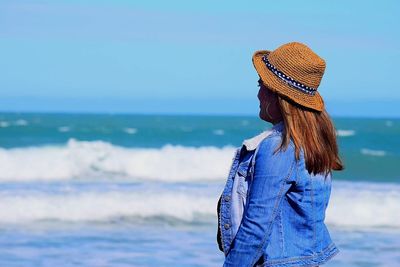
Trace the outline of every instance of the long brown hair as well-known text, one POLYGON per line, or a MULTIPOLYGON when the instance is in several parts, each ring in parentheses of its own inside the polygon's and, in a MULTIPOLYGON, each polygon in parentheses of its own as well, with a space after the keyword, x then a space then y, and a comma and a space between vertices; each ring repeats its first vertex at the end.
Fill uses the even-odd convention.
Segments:
POLYGON ((301 106, 288 99, 282 97, 278 95, 278 99, 285 127, 285 131, 281 146, 277 149, 287 148, 292 138, 295 148, 295 153, 297 161, 300 157, 300 149, 304 151, 305 164, 308 172, 313 174, 322 173, 326 175, 333 170, 343 170, 343 165, 338 153, 338 148, 336 140, 336 131, 332 122, 326 110, 320 111, 314 111, 301 106))

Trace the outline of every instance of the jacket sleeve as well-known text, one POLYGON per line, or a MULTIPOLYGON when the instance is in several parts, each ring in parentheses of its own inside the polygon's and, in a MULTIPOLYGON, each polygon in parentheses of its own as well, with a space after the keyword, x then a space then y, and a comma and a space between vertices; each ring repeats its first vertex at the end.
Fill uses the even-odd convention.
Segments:
POLYGON ((274 152, 277 147, 280 143, 281 138, 276 136, 264 139, 261 143, 257 154, 256 154, 253 180, 250 186, 248 200, 248 205, 240 226, 225 259, 224 267, 236 266, 245 267, 252 267, 259 259, 268 244, 272 228, 273 222, 280 209, 281 200, 290 187, 294 176, 292 173, 295 164, 294 147, 290 144, 286 150, 274 152))

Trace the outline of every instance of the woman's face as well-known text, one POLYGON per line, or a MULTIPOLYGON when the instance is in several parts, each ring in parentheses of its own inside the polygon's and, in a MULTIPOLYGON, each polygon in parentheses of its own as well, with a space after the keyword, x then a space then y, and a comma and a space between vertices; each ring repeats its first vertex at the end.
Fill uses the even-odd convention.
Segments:
POLYGON ((258 80, 258 85, 260 88, 257 96, 260 102, 260 106, 259 117, 263 120, 274 124, 282 120, 282 115, 280 110, 279 105, 277 94, 268 89, 263 83, 261 79, 258 80))

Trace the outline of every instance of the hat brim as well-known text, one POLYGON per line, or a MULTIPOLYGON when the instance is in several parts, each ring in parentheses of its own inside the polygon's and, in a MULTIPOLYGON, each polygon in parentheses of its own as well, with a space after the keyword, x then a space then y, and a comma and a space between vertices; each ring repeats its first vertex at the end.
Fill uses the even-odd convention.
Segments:
POLYGON ((318 111, 322 111, 324 108, 324 102, 318 91, 315 95, 310 95, 303 93, 296 89, 290 86, 270 71, 262 60, 263 55, 267 55, 272 51, 265 50, 261 50, 255 52, 252 58, 253 64, 256 70, 264 84, 271 90, 290 99, 296 103, 302 106, 318 111))

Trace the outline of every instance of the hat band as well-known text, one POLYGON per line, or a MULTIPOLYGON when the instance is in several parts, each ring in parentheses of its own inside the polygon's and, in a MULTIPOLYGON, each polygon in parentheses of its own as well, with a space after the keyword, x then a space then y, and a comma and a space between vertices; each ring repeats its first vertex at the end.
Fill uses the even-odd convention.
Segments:
POLYGON ((278 77, 292 87, 299 90, 304 93, 306 93, 310 95, 315 95, 317 89, 307 86, 297 81, 286 75, 282 72, 280 71, 269 62, 266 55, 265 54, 262 58, 262 59, 268 69, 278 77))

